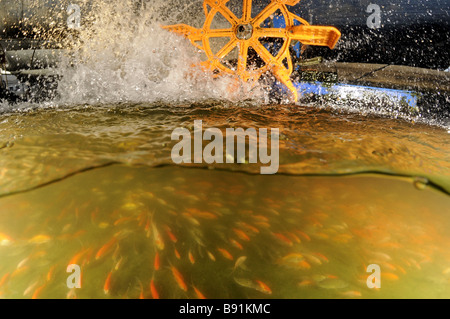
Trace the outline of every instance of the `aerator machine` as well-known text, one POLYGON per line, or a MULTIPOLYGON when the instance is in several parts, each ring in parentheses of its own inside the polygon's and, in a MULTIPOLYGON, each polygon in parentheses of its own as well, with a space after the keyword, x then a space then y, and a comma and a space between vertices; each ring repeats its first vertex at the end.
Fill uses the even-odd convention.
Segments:
POLYGON ((287 7, 296 5, 301 0, 273 0, 255 16, 252 15, 252 0, 243 0, 242 16, 238 17, 231 11, 227 5, 228 0, 205 0, 203 4, 204 13, 206 18, 202 29, 198 29, 185 24, 181 24, 166 26, 164 28, 188 38, 194 46, 206 53, 207 59, 199 67, 213 72, 214 76, 228 75, 242 81, 256 83, 261 77, 269 72, 286 88, 292 100, 297 101, 299 96, 299 91, 292 81, 291 76, 294 70, 292 54, 299 55, 305 45, 326 46, 333 50, 342 34, 337 28, 330 26, 312 26, 304 19, 289 11, 287 7), (225 18, 227 28, 213 28, 214 20, 225 18), (212 47, 211 39, 225 39, 223 47, 212 47), (294 46, 294 52, 290 46, 294 46))
POLYGON ((304 19, 290 11, 287 7, 299 4, 300 0, 272 0, 263 9, 257 1, 243 0, 241 14, 236 15, 230 8, 230 0, 204 0, 203 5, 205 21, 201 30, 185 24, 162 26, 165 29, 188 38, 194 46, 205 53, 207 59, 196 67, 211 73, 213 77, 230 76, 237 82, 242 81, 255 84, 262 79, 269 79, 272 90, 278 96, 288 97, 290 102, 297 102, 305 96, 332 96, 347 99, 361 100, 370 95, 372 100, 390 101, 412 110, 417 106, 418 96, 415 92, 377 87, 339 83, 338 72, 320 72, 311 68, 323 61, 322 57, 303 59, 302 54, 308 46, 321 46, 334 50, 342 34, 336 27, 328 26, 311 25, 304 19))

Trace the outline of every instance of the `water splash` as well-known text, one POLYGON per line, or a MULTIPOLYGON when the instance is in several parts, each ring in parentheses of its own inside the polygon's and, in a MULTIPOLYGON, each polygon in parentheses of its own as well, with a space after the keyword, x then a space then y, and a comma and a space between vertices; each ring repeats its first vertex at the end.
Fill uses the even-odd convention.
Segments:
MULTIPOLYGON (((211 75, 200 71, 192 65, 201 61, 201 55, 187 40, 161 29, 160 25, 165 24, 164 18, 167 14, 167 2, 157 1, 147 6, 142 5, 137 13, 135 1, 128 1, 112 4, 101 1, 95 1, 85 26, 76 37, 67 38, 71 47, 70 54, 63 59, 60 69, 64 76, 59 85, 59 94, 63 103, 98 103, 137 102, 150 102, 163 101, 167 102, 198 101, 213 99, 237 101, 252 98, 260 101, 263 97, 259 88, 252 88, 246 85, 240 90, 232 90, 232 80, 228 78, 212 79, 211 75)), ((178 11, 186 9, 182 6, 178 11)))

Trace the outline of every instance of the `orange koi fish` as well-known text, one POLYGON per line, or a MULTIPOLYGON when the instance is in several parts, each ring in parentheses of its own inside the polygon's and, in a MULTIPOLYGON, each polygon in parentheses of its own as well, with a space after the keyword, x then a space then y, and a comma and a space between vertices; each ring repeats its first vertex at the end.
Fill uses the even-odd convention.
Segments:
POLYGON ((192 265, 193 263, 194 265, 195 261, 194 257, 190 251, 189 251, 188 256, 189 259, 192 265))
POLYGON ((266 294, 272 294, 272 290, 269 288, 270 287, 261 281, 257 280, 256 279, 256 283, 259 285, 260 289, 258 290, 266 294))
POLYGON ((148 216, 147 220, 144 230, 147 232, 150 230, 151 220, 148 216))
POLYGON ((237 236, 241 239, 246 241, 250 241, 250 238, 246 233, 239 229, 235 228, 233 228, 233 230, 237 236))
POLYGON ((280 259, 282 260, 278 261, 282 264, 288 265, 292 265, 292 266, 296 265, 300 263, 305 259, 303 255, 299 253, 291 253, 280 259))
POLYGON ((397 266, 397 269, 404 274, 406 274, 406 273, 405 269, 400 266, 397 266))
POLYGON ((74 239, 78 238, 87 232, 85 231, 87 230, 80 230, 78 231, 74 234, 73 234, 71 238, 74 239))
POLYGON ((11 273, 11 278, 15 278, 17 276, 22 274, 27 271, 30 267, 28 266, 24 266, 15 270, 11 273))
POLYGON ((175 243, 178 241, 176 237, 171 231, 169 228, 166 228, 166 232, 172 242, 175 243))
POLYGON ((2 287, 8 279, 10 275, 11 274, 7 273, 0 279, 0 287, 2 287))
POLYGON ((183 216, 192 224, 196 226, 199 226, 200 224, 200 222, 196 219, 189 213, 182 213, 183 216))
POLYGON ((240 222, 239 225, 246 229, 255 233, 259 233, 260 231, 255 227, 244 222, 240 222))
POLYGON ((167 206, 167 202, 163 199, 159 198, 157 198, 157 201, 162 205, 167 206))
POLYGON ((150 284, 150 288, 151 294, 153 299, 159 299, 159 295, 154 283, 154 280, 152 279, 150 284))
POLYGON ((234 277, 234 281, 241 286, 248 288, 253 289, 266 294, 272 294, 271 290, 266 284, 259 280, 255 281, 244 278, 240 278, 234 277))
POLYGON ((216 261, 216 258, 215 257, 211 252, 207 251, 207 253, 209 257, 212 261, 216 261))
POLYGON ((47 235, 43 235, 41 234, 42 235, 37 235, 30 239, 29 242, 29 243, 38 244, 42 244, 46 243, 51 240, 51 237, 47 235))
POLYGON ((109 294, 110 289, 111 285, 112 270, 108 275, 106 279, 104 284, 104 288, 103 289, 105 294, 109 294))
POLYGON ((226 250, 221 248, 217 248, 218 251, 226 258, 230 260, 233 260, 234 259, 232 255, 226 250))
POLYGON ((390 261, 392 260, 391 256, 388 255, 388 254, 381 252, 372 252, 372 255, 376 258, 383 261, 390 261))
POLYGON ((157 272, 159 270, 160 266, 160 261, 159 254, 160 253, 156 252, 154 262, 154 268, 157 272))
POLYGON ((235 247, 241 250, 243 250, 243 247, 240 243, 233 239, 230 239, 231 244, 235 247))
POLYGON ((53 265, 50 269, 46 276, 47 281, 50 281, 52 279, 54 272, 56 268, 56 265, 53 265))
POLYGON ((233 270, 233 271, 240 267, 244 269, 246 269, 246 266, 245 268, 244 264, 247 259, 247 257, 246 256, 242 256, 240 257, 236 260, 233 270))
POLYGON ((156 245, 156 247, 160 250, 164 250, 165 244, 164 246, 164 242, 159 232, 154 224, 152 224, 152 228, 154 237, 154 241, 156 245))
POLYGON ((391 271, 396 271, 397 269, 393 264, 386 262, 380 262, 378 263, 382 266, 381 268, 390 270, 391 271))
POLYGON ((87 252, 87 249, 84 249, 72 257, 68 264, 69 265, 74 264, 78 264, 78 262, 83 255, 87 252))
POLYGON ((329 259, 324 255, 320 253, 314 252, 316 253, 312 253, 312 254, 317 256, 318 257, 324 262, 328 263, 329 261, 329 259))
POLYGON ((311 267, 311 265, 306 261, 304 260, 298 263, 298 267, 304 269, 310 269, 311 267))
POLYGON ((391 273, 381 272, 381 277, 382 279, 393 280, 397 280, 400 278, 395 274, 391 273))
POLYGON ((19 262, 16 268, 18 269, 23 267, 30 259, 30 257, 27 257, 25 258, 21 261, 19 262))
POLYGON ((296 233, 300 236, 307 241, 311 241, 311 239, 309 235, 301 231, 297 230, 296 229, 296 233))
POLYGON ((289 246, 293 246, 293 242, 290 239, 283 235, 279 233, 272 233, 275 237, 285 244, 289 246))
POLYGON ((88 248, 87 251, 86 256, 84 258, 82 265, 86 264, 90 264, 89 263, 94 255, 94 249, 92 248, 88 248))
POLYGON ((187 286, 185 282, 184 283, 184 279, 180 272, 173 266, 172 265, 171 269, 174 277, 178 285, 182 290, 187 291, 187 286))
POLYGON ((193 288, 199 300, 200 299, 207 299, 194 285, 193 288))
POLYGON ((122 265, 124 262, 124 257, 121 257, 117 263, 116 263, 114 268, 116 271, 119 270, 119 269, 122 265))
POLYGON ((196 217, 203 218, 203 219, 207 219, 211 220, 219 218, 214 214, 209 212, 207 212, 201 211, 197 209, 193 208, 187 209, 187 211, 192 215, 196 217))
POLYGON ((322 265, 322 261, 317 257, 311 254, 304 254, 304 255, 308 262, 314 264, 318 265, 322 265))
POLYGON ((34 292, 31 298, 32 299, 37 299, 44 288, 45 288, 46 284, 43 284, 43 285, 37 288, 34 292))
POLYGON ((117 241, 116 237, 113 237, 110 241, 103 245, 98 251, 95 257, 96 260, 100 259, 102 257, 111 252, 114 245, 117 241))
POLYGON ((31 293, 32 290, 37 286, 39 282, 37 281, 35 282, 26 288, 23 294, 23 296, 26 296, 31 293))
POLYGON ((139 227, 142 227, 146 221, 147 214, 148 213, 144 212, 140 214, 137 219, 139 223, 138 224, 139 227))
POLYGON ((66 299, 77 299, 76 292, 76 290, 75 289, 71 289, 66 296, 66 299))
POLYGON ((287 233, 288 236, 296 242, 299 243, 301 243, 301 239, 296 235, 293 233, 287 233))

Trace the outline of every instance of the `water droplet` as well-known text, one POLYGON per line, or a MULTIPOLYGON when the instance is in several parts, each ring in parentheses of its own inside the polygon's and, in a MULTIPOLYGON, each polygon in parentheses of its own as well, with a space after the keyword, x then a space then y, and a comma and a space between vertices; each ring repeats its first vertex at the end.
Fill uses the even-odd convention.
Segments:
POLYGON ((422 190, 426 189, 429 182, 427 178, 423 177, 415 177, 413 183, 416 189, 421 190, 422 190))

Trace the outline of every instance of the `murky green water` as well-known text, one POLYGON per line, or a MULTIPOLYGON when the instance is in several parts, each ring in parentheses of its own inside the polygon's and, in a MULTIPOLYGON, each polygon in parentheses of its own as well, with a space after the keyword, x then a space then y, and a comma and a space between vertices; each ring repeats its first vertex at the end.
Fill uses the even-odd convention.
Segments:
POLYGON ((125 105, 80 107, 3 115, 0 120, 0 268, 0 297, 7 298, 197 298, 203 296, 210 298, 450 298, 450 198, 450 174, 448 133, 443 129, 396 120, 337 113, 313 108, 280 106, 257 108, 253 106, 191 105, 172 107, 161 105, 125 105), (204 127, 280 128, 280 169, 277 175, 261 176, 258 164, 236 164, 175 166, 171 161, 170 152, 175 142, 169 138, 176 127, 192 128, 194 120, 203 120, 204 127), (66 284, 68 263, 81 265, 82 287, 69 289, 66 284), (369 289, 366 284, 368 264, 378 264, 381 268, 381 289, 369 289))

